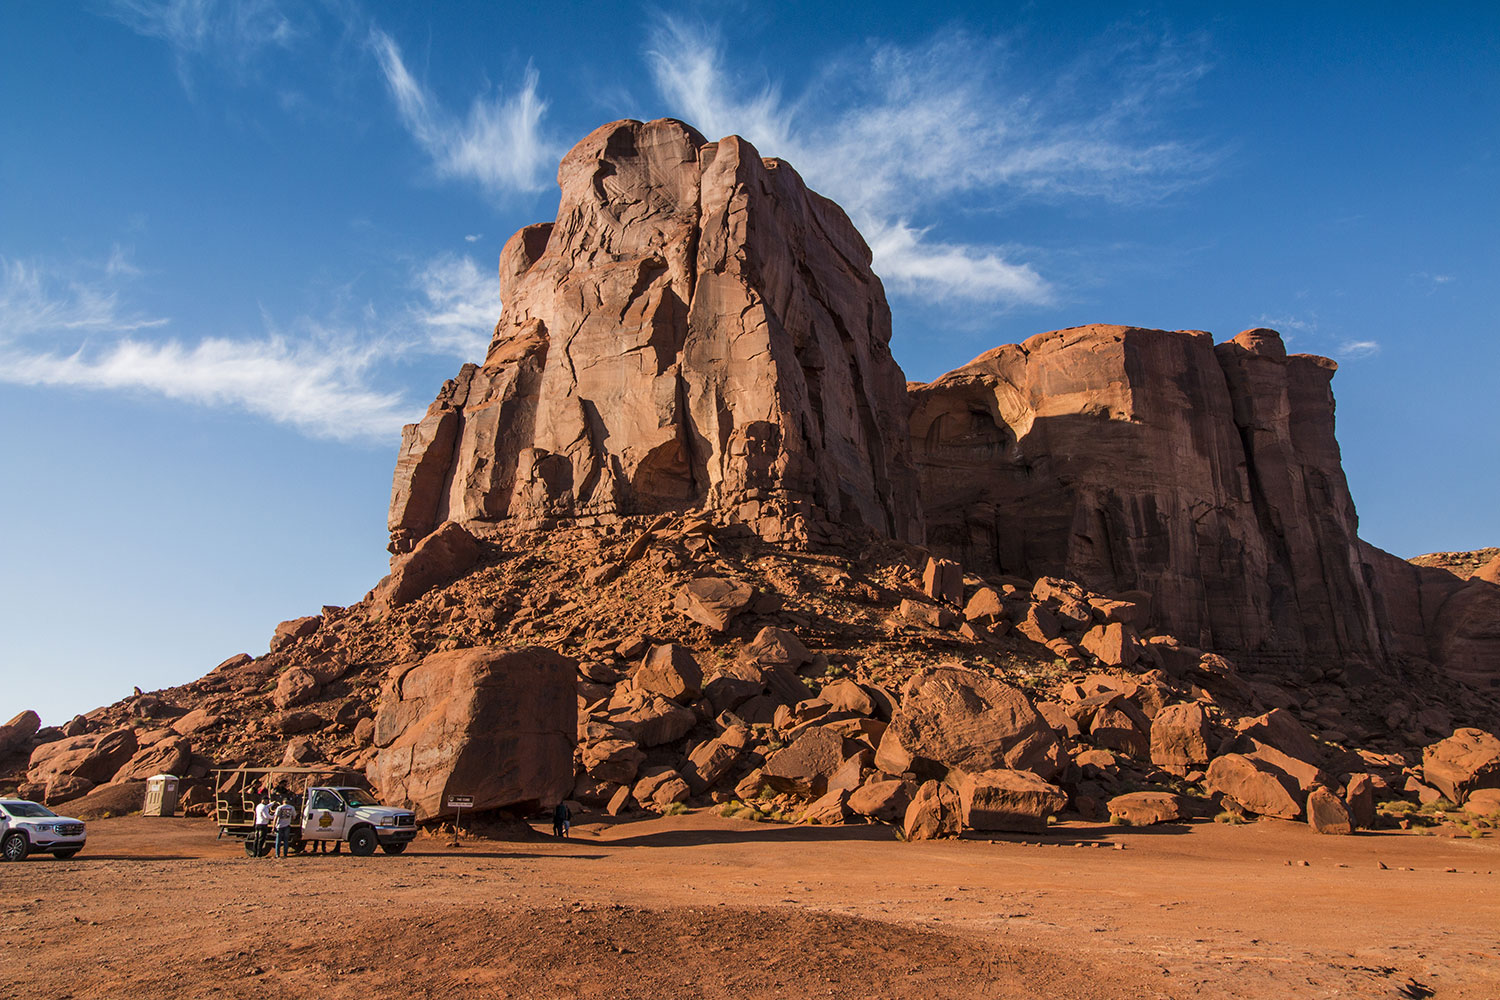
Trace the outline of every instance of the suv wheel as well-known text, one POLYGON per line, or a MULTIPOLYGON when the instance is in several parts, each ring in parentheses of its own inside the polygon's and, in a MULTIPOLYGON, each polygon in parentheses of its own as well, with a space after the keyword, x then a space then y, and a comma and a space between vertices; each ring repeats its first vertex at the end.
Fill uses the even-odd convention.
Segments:
POLYGON ((29 855, 29 842, 23 833, 13 832, 4 838, 3 842, 0 842, 0 857, 7 861, 22 861, 29 855))
POLYGON ((53 852, 55 858, 63 860, 69 859, 75 856, 79 853, 80 848, 71 848, 67 849, 57 850, 53 852))
POLYGON ((351 853, 360 857, 367 857, 373 854, 377 845, 377 839, 375 833, 369 827, 360 827, 350 834, 349 843, 351 853))

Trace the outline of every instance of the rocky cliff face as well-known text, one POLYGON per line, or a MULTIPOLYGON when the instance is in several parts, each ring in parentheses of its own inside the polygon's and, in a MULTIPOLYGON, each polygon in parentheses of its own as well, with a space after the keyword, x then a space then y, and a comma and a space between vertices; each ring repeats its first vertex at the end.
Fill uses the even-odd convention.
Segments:
POLYGON ((486 522, 715 508, 771 537, 805 534, 823 521, 867 526, 886 536, 919 537, 916 482, 907 443, 902 372, 889 354, 890 314, 866 245, 840 208, 808 189, 789 165, 762 157, 738 136, 711 143, 680 121, 616 122, 597 129, 566 155, 559 169, 560 205, 556 222, 525 228, 508 242, 500 261, 502 313, 484 364, 467 366, 444 387, 424 419, 404 432, 389 516, 393 552, 404 552, 443 521, 486 522))
POLYGON ((606 124, 563 158, 557 221, 525 228, 506 244, 499 265, 503 310, 485 361, 446 383, 422 422, 405 428, 390 507, 391 550, 403 558, 439 526, 454 521, 477 533, 562 519, 587 523, 675 511, 709 511, 718 523, 744 522, 766 541, 830 542, 839 524, 929 546, 972 572, 1072 579, 1099 593, 1149 592, 1153 599, 1149 624, 1258 669, 1316 675, 1329 665, 1387 666, 1403 657, 1421 657, 1480 687, 1500 680, 1500 586, 1415 568, 1362 544, 1334 433, 1333 361, 1288 353, 1274 330, 1254 329, 1216 346, 1208 333, 1096 325, 1052 332, 991 351, 928 385, 908 386, 889 352, 890 315, 866 245, 839 207, 807 189, 790 165, 762 158, 738 136, 711 142, 677 120, 606 124))
POLYGON ((1374 660, 1384 655, 1384 645, 1358 555, 1356 521, 1333 432, 1332 361, 1305 355, 1288 356, 1276 332, 1252 329, 1217 347, 1205 332, 1090 326, 1049 333, 994 350, 928 385, 912 387, 912 440, 921 474, 929 544, 973 566, 1023 576, 1060 575, 1105 592, 1147 590, 1155 597, 1155 622, 1210 648, 1262 664, 1312 657, 1374 660))

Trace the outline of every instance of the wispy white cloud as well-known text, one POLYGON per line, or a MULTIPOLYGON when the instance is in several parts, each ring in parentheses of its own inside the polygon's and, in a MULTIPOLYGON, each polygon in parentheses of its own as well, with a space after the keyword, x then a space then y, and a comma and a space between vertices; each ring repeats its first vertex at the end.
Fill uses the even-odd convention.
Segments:
POLYGON ((101 352, 43 353, 0 351, 0 378, 15 384, 146 392, 182 402, 235 408, 291 426, 311 436, 341 440, 385 439, 420 413, 397 392, 378 392, 365 382, 372 356, 348 344, 294 343, 275 337, 248 341, 208 338, 190 346, 175 341, 145 342, 134 339, 120 340, 101 352))
POLYGON ((483 238, 483 234, 468 234, 464 236, 465 241, 471 243, 475 243, 479 241, 483 238))
POLYGON ((293 428, 312 437, 339 440, 387 441, 403 425, 421 414, 402 390, 382 388, 382 384, 400 384, 399 364, 413 356, 481 360, 499 312, 497 279, 483 273, 472 258, 447 255, 413 265, 409 281, 414 300, 382 317, 369 306, 355 309, 357 320, 318 321, 301 316, 284 327, 262 316, 262 331, 250 337, 149 338, 169 320, 144 316, 123 306, 119 282, 140 273, 117 247, 106 264, 61 269, 0 257, 0 383, 105 391, 146 393, 181 402, 243 411, 293 428))
POLYGON ((1286 314, 1275 316, 1267 314, 1262 314, 1254 321, 1260 326, 1273 329, 1283 333, 1290 330, 1305 333, 1314 333, 1318 331, 1318 323, 1316 317, 1302 317, 1286 314))
POLYGON ((1007 76, 1007 52, 1002 44, 953 34, 916 46, 879 45, 829 66, 802 97, 785 99, 775 81, 748 74, 731 62, 715 30, 670 17, 658 18, 645 54, 656 86, 673 110, 712 138, 739 133, 763 154, 787 158, 816 189, 842 204, 870 241, 877 271, 898 291, 933 292, 975 302, 1037 305, 1053 298, 1053 286, 1032 265, 1016 261, 1014 249, 938 239, 919 221, 922 211, 961 203, 970 210, 1003 207, 1021 199, 1092 198, 1125 203, 1161 197, 1201 176, 1212 158, 1181 141, 1151 139, 1153 111, 1163 99, 1200 79, 1207 66, 1191 52, 1164 41, 1115 46, 1107 100, 1080 98, 1085 67, 1106 60, 1085 60, 1049 92, 1007 76))
MULTIPOLYGON (((0 343, 51 332, 86 333, 121 333, 166 325, 167 319, 144 316, 127 311, 121 306, 119 292, 106 280, 89 280, 76 274, 60 275, 36 263, 0 256, 0 343)), ((117 247, 102 270, 107 279, 134 271, 117 247)))
POLYGON ((1355 360, 1372 356, 1381 352, 1381 346, 1379 342, 1372 340, 1351 340, 1340 344, 1339 351, 1341 356, 1350 360, 1355 360))
POLYGON ((877 269, 887 286, 899 292, 917 295, 934 292, 947 296, 980 301, 992 299, 1021 303, 1040 303, 1051 298, 1051 287, 1031 265, 1013 263, 1005 259, 999 250, 929 241, 923 231, 913 229, 904 221, 887 222, 872 218, 863 229, 877 269))
POLYGON ((173 51, 179 77, 185 88, 192 91, 191 62, 194 57, 215 56, 242 70, 266 49, 291 47, 301 33, 284 8, 274 0, 106 0, 104 11, 139 34, 165 42, 173 51))
POLYGON ((431 159, 438 176, 475 181, 491 196, 538 190, 547 184, 561 153, 561 147, 543 135, 541 123, 548 104, 538 94, 538 73, 529 65, 519 91, 507 98, 479 96, 472 101, 466 119, 454 116, 409 72, 397 43, 385 32, 372 28, 368 39, 404 126, 431 159))
POLYGON ((473 258, 443 255, 419 265, 414 274, 414 284, 425 300, 411 309, 412 320, 425 331, 427 348, 433 353, 452 354, 464 360, 477 360, 483 357, 500 313, 498 279, 495 274, 481 271, 473 258))

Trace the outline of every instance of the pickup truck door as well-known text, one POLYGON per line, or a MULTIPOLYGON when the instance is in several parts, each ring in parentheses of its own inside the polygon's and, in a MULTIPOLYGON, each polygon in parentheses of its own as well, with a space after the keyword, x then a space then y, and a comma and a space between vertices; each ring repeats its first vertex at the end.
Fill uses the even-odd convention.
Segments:
POLYGON ((347 805, 339 795, 330 789, 311 789, 307 796, 302 825, 302 839, 323 840, 344 840, 348 818, 347 805))

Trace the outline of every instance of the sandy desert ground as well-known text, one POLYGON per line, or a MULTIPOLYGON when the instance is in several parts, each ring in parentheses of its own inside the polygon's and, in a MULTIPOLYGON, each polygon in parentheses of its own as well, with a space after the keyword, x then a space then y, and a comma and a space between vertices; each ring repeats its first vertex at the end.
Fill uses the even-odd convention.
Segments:
POLYGON ((119 818, 91 823, 89 849, 69 862, 43 857, 0 867, 0 995, 7 998, 310 997, 769 998, 773 997, 1328 998, 1500 998, 1500 843, 1399 834, 1319 838, 1301 825, 1271 821, 1235 828, 1212 824, 1134 829, 1064 824, 1045 836, 904 844, 883 827, 819 828, 760 825, 699 813, 632 823, 579 825, 570 842, 471 840, 454 850, 439 836, 424 836, 403 856, 249 859, 236 841, 217 840, 211 820, 119 818))

